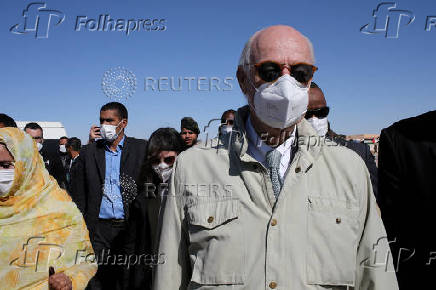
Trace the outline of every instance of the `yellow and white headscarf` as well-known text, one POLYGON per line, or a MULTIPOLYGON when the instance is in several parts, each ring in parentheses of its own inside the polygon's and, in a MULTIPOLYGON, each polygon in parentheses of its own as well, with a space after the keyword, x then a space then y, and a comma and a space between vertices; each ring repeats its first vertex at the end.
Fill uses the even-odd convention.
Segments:
POLYGON ((48 267, 52 265, 57 273, 64 273, 72 279, 73 289, 84 289, 97 270, 97 265, 93 262, 93 252, 86 226, 81 213, 66 192, 59 187, 55 179, 47 172, 43 161, 32 138, 17 128, 0 128, 0 143, 4 143, 15 160, 15 178, 11 189, 7 196, 0 198, 0 289, 48 289, 48 267))

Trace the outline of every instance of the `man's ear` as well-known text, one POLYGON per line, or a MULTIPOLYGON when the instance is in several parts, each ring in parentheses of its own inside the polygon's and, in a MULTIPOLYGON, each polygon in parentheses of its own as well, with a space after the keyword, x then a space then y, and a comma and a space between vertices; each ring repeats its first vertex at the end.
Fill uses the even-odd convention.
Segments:
POLYGON ((243 93, 247 98, 249 103, 251 103, 254 93, 254 89, 248 78, 250 76, 247 76, 243 68, 243 66, 238 66, 237 73, 236 73, 239 85, 243 93))
POLYGON ((128 120, 126 119, 124 119, 122 120, 123 128, 126 128, 128 123, 128 120))
POLYGON ((247 83, 247 76, 245 75, 245 71, 244 71, 242 66, 238 66, 236 74, 238 81, 240 87, 242 92, 246 95, 247 87, 246 89, 247 83))

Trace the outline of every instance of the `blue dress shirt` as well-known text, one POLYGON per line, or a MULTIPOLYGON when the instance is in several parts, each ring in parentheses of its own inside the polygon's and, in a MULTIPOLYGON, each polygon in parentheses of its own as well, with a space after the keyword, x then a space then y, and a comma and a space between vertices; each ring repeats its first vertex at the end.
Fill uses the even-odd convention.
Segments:
POLYGON ((105 182, 103 186, 103 195, 100 208, 99 218, 106 219, 124 219, 124 210, 121 192, 120 179, 121 156, 123 148, 125 138, 124 136, 118 145, 116 152, 112 151, 108 145, 105 145, 105 160, 106 164, 105 169, 105 182))

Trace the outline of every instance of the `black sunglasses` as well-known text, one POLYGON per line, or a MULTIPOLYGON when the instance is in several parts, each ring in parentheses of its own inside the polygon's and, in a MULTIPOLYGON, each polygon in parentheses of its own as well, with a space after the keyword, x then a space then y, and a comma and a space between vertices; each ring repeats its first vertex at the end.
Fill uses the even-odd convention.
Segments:
POLYGON ((313 78, 314 72, 319 69, 315 66, 304 63, 298 63, 293 65, 283 64, 278 63, 273 61, 265 61, 254 65, 259 76, 263 80, 267 82, 272 82, 278 79, 282 74, 283 69, 286 65, 290 71, 290 75, 294 78, 299 82, 305 85, 308 85, 309 81, 313 78))
POLYGON ((221 124, 230 125, 231 127, 234 123, 234 120, 232 119, 229 119, 225 120, 221 120, 221 124))
POLYGON ((318 118, 324 118, 328 116, 329 112, 329 107, 327 106, 324 107, 311 110, 307 110, 306 115, 305 113, 305 118, 308 119, 314 116, 318 118))

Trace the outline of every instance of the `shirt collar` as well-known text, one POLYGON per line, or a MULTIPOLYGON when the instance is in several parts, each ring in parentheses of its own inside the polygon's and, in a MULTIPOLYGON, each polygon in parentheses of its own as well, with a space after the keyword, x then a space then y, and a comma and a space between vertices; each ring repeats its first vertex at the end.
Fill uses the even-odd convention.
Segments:
MULTIPOLYGON (((125 138, 125 134, 119 143, 117 147, 116 153, 117 152, 118 152, 122 150, 124 146, 124 142, 126 137, 125 138)), ((110 150, 110 146, 109 144, 105 144, 105 149, 108 151, 113 151, 111 150, 110 150)))
POLYGON ((276 150, 280 152, 282 156, 288 152, 291 148, 294 143, 295 137, 296 127, 289 138, 285 142, 278 146, 279 147, 274 148, 264 143, 255 130, 252 124, 251 119, 251 114, 249 114, 246 123, 246 132, 249 144, 250 149, 254 150, 261 154, 262 157, 265 158, 267 153, 272 150, 276 150))

